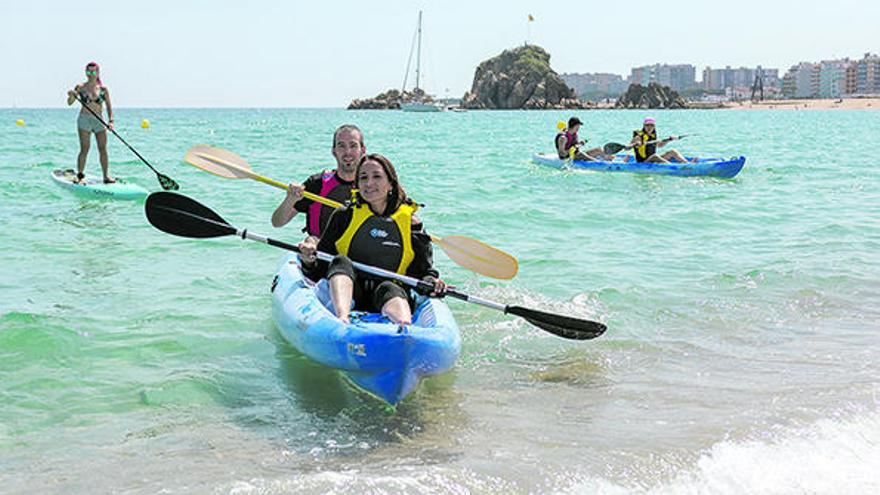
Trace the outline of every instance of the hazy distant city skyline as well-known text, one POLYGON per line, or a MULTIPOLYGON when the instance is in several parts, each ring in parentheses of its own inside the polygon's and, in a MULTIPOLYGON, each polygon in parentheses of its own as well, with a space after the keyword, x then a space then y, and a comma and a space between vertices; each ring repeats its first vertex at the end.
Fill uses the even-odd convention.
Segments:
POLYGON ((477 2, 392 0, 376 4, 354 1, 300 4, 259 0, 247 3, 198 0, 183 2, 156 0, 148 4, 99 0, 84 5, 58 1, 19 2, 0 0, 0 61, 14 71, 0 82, 0 106, 62 107, 66 90, 83 79, 82 68, 90 59, 102 63, 104 80, 113 88, 116 105, 152 107, 259 106, 343 107, 354 98, 368 97, 401 85, 419 8, 424 10, 423 79, 425 89, 440 97, 460 97, 470 86, 477 64, 527 40, 551 53, 551 66, 557 73, 615 73, 628 75, 631 69, 664 61, 681 61, 694 65, 698 80, 704 67, 770 67, 782 74, 798 62, 860 57, 866 51, 877 51, 876 20, 880 15, 880 4, 849 0, 803 8, 793 2, 773 3, 743 0, 722 10, 708 11, 700 1, 680 0, 658 10, 653 2, 633 0, 626 9, 650 14, 621 17, 620 9, 584 4, 576 17, 555 6, 521 0, 477 2), (814 35, 823 32, 819 46, 814 35))

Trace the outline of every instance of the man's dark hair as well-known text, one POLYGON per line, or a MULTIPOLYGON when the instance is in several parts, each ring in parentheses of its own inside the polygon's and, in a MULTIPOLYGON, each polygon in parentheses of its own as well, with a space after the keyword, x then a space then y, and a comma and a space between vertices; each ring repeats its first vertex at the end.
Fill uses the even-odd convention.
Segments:
POLYGON ((364 146, 363 137, 363 133, 356 125, 350 124, 344 124, 336 129, 333 136, 333 142, 332 146, 335 148, 336 143, 337 135, 341 132, 349 130, 357 131, 359 137, 359 141, 362 148, 364 146))

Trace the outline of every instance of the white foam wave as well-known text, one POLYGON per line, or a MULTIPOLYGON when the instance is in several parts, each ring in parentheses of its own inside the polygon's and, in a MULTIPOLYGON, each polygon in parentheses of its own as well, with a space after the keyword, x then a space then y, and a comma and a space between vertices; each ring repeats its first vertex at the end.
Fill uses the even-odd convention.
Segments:
POLYGON ((673 494, 817 494, 880 493, 880 413, 872 412, 844 420, 824 419, 806 428, 791 430, 778 437, 764 440, 724 441, 717 444, 699 458, 694 466, 661 485, 649 488, 625 487, 601 480, 590 480, 569 488, 565 493, 602 493, 606 494, 641 493, 654 495, 673 494))

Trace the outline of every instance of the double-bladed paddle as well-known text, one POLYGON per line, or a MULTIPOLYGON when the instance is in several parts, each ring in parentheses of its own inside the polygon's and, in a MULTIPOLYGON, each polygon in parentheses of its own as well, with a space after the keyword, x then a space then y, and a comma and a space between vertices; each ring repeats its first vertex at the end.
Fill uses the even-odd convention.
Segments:
MULTIPOLYGON (((463 236, 449 236, 441 238, 431 235, 431 240, 442 248, 449 258, 459 265, 477 273, 497 279, 512 279, 518 271, 518 262, 514 256, 475 239, 463 236)), ((288 185, 256 173, 242 157, 231 151, 206 145, 196 145, 184 155, 184 161, 200 169, 221 177, 233 179, 252 179, 287 191, 288 185)), ((303 197, 337 209, 341 204, 328 198, 305 191, 303 197)))
POLYGON ((179 190, 179 185, 173 179, 159 172, 136 150, 130 145, 93 110, 84 102, 79 94, 77 94, 76 98, 82 105, 88 111, 115 136, 126 146, 145 164, 155 173, 160 184, 164 190, 179 190))
MULTIPOLYGON (((234 235, 260 242, 299 253, 299 247, 234 227, 209 208, 184 195, 168 192, 155 192, 148 196, 145 207, 146 215, 150 223, 158 229, 170 234, 192 238, 210 238, 234 235)), ((586 340, 598 337, 607 329, 602 323, 511 305, 507 305, 448 289, 446 295, 468 302, 477 304, 521 317, 533 325, 557 336, 573 340, 586 340)), ((354 267, 358 270, 378 276, 400 281, 412 287, 431 292, 434 286, 420 280, 361 263, 353 262, 354 267)), ((330 261, 334 257, 326 253, 316 252, 317 257, 325 261, 330 261)))
MULTIPOLYGON (((631 144, 624 144, 613 142, 608 142, 603 147, 604 154, 614 154, 622 150, 632 149, 635 146, 631 144)), ((649 141, 638 145, 639 146, 664 142, 668 142, 686 137, 693 134, 685 134, 677 136, 670 136, 666 139, 649 141)))

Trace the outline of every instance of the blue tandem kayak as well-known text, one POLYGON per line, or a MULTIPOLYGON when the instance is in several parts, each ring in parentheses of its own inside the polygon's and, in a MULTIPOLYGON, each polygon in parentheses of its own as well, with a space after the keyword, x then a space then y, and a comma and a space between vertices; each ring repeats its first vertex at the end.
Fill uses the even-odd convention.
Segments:
POLYGON ((451 311, 441 300, 418 296, 412 325, 402 329, 380 314, 351 312, 351 323, 345 324, 319 299, 315 285, 303 277, 296 260, 296 254, 283 259, 272 285, 272 307, 273 317, 283 337, 300 352, 317 362, 338 370, 357 386, 390 404, 395 405, 415 389, 422 378, 443 373, 451 369, 459 357, 461 341, 459 330, 451 311))
POLYGON ((723 178, 731 178, 737 175, 745 164, 745 157, 741 156, 728 159, 718 158, 701 158, 695 163, 654 163, 644 162, 640 163, 633 160, 625 161, 621 154, 613 162, 597 161, 593 162, 564 160, 553 154, 535 154, 532 161, 539 164, 556 168, 565 168, 603 171, 682 176, 707 176, 723 178))

